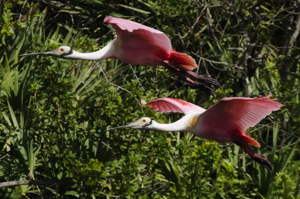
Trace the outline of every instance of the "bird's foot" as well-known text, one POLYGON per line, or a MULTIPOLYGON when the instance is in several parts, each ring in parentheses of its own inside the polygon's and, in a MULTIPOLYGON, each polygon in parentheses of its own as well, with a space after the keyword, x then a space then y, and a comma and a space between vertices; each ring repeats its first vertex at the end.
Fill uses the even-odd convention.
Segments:
POLYGON ((201 83, 192 81, 194 82, 191 83, 195 85, 194 86, 199 88, 206 93, 208 93, 214 97, 215 98, 214 92, 211 87, 207 86, 208 85, 201 83))
POLYGON ((214 85, 215 86, 220 87, 220 86, 219 82, 215 79, 209 76, 203 75, 198 75, 198 79, 203 80, 205 83, 214 85))
POLYGON ((253 160, 262 165, 271 172, 273 169, 273 168, 269 160, 267 160, 265 156, 255 153, 253 157, 252 158, 253 160))

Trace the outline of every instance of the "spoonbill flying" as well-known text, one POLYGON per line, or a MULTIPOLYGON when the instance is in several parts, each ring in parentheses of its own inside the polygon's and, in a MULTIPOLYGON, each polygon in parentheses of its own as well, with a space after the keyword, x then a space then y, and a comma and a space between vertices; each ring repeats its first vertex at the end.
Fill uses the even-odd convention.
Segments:
POLYGON ((267 99, 270 95, 258 98, 234 97, 224 98, 206 110, 198 106, 188 102, 171 98, 162 98, 146 103, 143 99, 141 103, 153 108, 154 111, 165 112, 176 112, 183 113, 186 115, 176 122, 168 124, 161 124, 147 117, 143 117, 136 121, 127 125, 113 128, 109 130, 120 128, 130 128, 155 130, 171 132, 182 131, 188 131, 201 138, 213 140, 222 143, 232 142, 238 145, 255 161, 263 166, 270 171, 272 170, 272 165, 264 156, 256 153, 251 149, 248 143, 260 148, 260 144, 254 139, 250 137, 244 132, 247 128, 255 126, 257 123, 272 112, 278 110, 283 104, 274 101, 277 99, 267 99))
POLYGON ((203 89, 212 93, 211 88, 207 86, 207 84, 219 86, 217 80, 204 75, 198 75, 191 71, 197 67, 195 60, 190 56, 184 53, 177 52, 171 48, 171 44, 170 40, 163 32, 129 20, 109 16, 104 19, 104 22, 110 23, 115 30, 117 35, 114 39, 103 48, 97 51, 88 53, 80 53, 67 46, 62 46, 54 50, 46 52, 39 52, 19 55, 21 56, 46 55, 68 59, 93 60, 98 60, 111 58, 120 60, 126 63, 136 65, 148 65, 155 66, 162 65, 169 69, 180 77, 196 86, 202 87, 203 89), (182 73, 181 71, 185 72, 198 79, 203 81, 204 83, 195 82, 182 73))

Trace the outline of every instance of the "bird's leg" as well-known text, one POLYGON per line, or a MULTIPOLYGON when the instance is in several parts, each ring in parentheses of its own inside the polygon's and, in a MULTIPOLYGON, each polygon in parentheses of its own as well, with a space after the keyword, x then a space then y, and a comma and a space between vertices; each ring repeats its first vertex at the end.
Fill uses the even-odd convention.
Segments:
POLYGON ((198 87, 203 90, 203 91, 208 93, 214 97, 215 97, 212 89, 206 85, 198 82, 196 82, 192 80, 184 75, 179 71, 172 66, 168 64, 163 65, 170 70, 172 72, 176 74, 181 78, 185 80, 190 83, 196 87, 198 87))
POLYGON ((266 157, 260 154, 255 153, 248 144, 247 142, 243 141, 234 141, 234 143, 241 147, 246 153, 248 153, 251 158, 258 163, 262 165, 271 172, 273 168, 271 164, 266 158, 266 157))
POLYGON ((220 85, 217 80, 207 76, 203 75, 199 75, 189 70, 188 70, 180 65, 181 64, 176 64, 176 68, 177 67, 182 70, 194 77, 198 79, 202 80, 206 83, 214 85, 220 87, 220 85))
POLYGON ((175 69, 172 65, 166 64, 165 67, 167 68, 172 72, 176 74, 181 78, 194 85, 196 84, 195 82, 181 73, 180 72, 179 70, 175 69))

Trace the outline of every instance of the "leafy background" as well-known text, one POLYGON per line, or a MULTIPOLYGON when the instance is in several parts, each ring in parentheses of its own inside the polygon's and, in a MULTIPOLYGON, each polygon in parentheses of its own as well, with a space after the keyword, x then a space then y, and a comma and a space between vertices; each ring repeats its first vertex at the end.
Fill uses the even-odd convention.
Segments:
POLYGON ((113 1, 87 0, 60 1, 4 0, 0 2, 0 56, 0 147, 0 198, 211 198, 300 198, 299 174, 300 170, 299 141, 300 130, 299 81, 299 53, 300 5, 298 1, 272 0, 261 1, 239 0, 230 1, 212 0, 151 1, 137 0, 121 0, 113 1), (148 101, 162 97, 172 97, 188 101, 207 108, 223 97, 240 96, 258 97, 270 94, 285 105, 281 110, 273 113, 247 132, 263 145, 256 151, 268 157, 274 167, 274 171, 270 172, 250 159, 245 153, 232 143, 222 144, 198 138, 189 133, 178 132, 170 133, 127 129, 123 130, 107 131, 108 128, 126 124, 146 115, 164 124, 178 120, 182 116, 174 113, 160 114, 140 104, 141 98, 148 101), (82 52, 94 51, 103 47, 113 38, 114 32, 110 25, 103 23, 103 19, 110 15, 129 19, 163 31, 169 36, 175 50, 188 53, 195 58, 199 66, 196 72, 217 78, 221 85, 216 91, 215 99, 191 88, 163 67, 135 66, 122 63, 118 60, 92 61, 73 61, 43 56, 20 58, 18 54, 51 50, 61 45, 67 45, 82 52))

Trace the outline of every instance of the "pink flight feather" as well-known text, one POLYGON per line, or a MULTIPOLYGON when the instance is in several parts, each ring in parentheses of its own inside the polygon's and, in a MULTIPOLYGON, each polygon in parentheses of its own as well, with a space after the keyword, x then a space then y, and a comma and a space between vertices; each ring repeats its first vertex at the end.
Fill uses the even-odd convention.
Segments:
POLYGON ((151 107, 153 107, 153 110, 156 111, 158 110, 160 113, 165 112, 177 112, 187 114, 190 112, 200 112, 200 113, 205 111, 205 109, 191 103, 185 101, 172 98, 160 98, 147 103, 143 100, 142 104, 151 107))
POLYGON ((111 16, 109 16, 104 19, 104 22, 117 25, 119 29, 130 31, 128 32, 133 32, 134 30, 143 29, 149 31, 153 33, 160 34, 164 34, 164 33, 160 31, 144 25, 128 20, 120 18, 116 18, 111 16))
POLYGON ((130 54, 130 46, 132 49, 137 48, 148 48, 149 52, 147 53, 158 53, 154 55, 154 61, 162 61, 169 58, 169 56, 171 49, 171 43, 168 37, 164 33, 160 31, 146 26, 135 22, 120 18, 116 18, 111 16, 104 18, 104 22, 110 23, 116 31, 117 35, 122 41, 125 47, 124 47, 130 54), (161 56, 161 58, 157 58, 161 56))
POLYGON ((229 130, 236 129, 242 132, 246 130, 247 128, 255 126, 257 123, 268 115, 273 111, 279 110, 282 105, 283 104, 273 101, 277 99, 267 99, 268 96, 258 98, 236 97, 224 98, 222 99, 214 105, 210 107, 207 111, 200 115, 201 124, 208 126, 214 126, 214 128, 218 127, 229 130))

